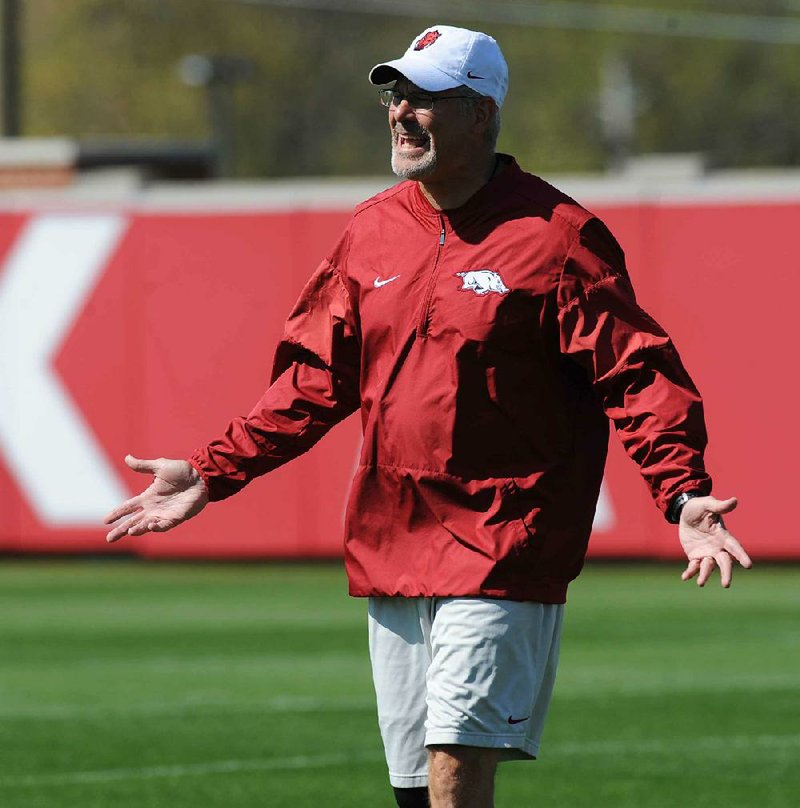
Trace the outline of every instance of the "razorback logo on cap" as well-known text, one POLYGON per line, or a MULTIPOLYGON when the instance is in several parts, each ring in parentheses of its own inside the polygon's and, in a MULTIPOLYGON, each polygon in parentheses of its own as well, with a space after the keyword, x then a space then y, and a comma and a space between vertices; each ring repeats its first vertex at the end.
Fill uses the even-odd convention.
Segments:
POLYGON ((438 30, 433 30, 428 32, 417 41, 414 47, 414 51, 419 51, 435 43, 441 35, 438 30))

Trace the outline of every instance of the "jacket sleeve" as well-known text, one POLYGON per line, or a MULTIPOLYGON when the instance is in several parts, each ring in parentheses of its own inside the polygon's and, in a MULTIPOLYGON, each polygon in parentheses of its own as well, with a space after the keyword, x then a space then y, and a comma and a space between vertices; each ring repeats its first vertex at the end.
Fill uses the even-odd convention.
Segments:
POLYGON ((625 268, 622 250, 602 222, 592 218, 583 227, 568 253, 559 283, 558 296, 561 350, 580 364, 589 375, 628 454, 637 464, 659 508, 665 513, 675 495, 688 490, 710 493, 712 481, 705 470, 703 455, 707 441, 702 400, 668 335, 637 303, 625 268))
POLYGON ((308 450, 333 426, 359 407, 360 346, 349 296, 336 267, 327 259, 320 266, 306 285, 288 320, 274 359, 271 385, 247 416, 234 418, 228 425, 223 436, 193 454, 190 461, 206 482, 211 500, 221 500, 239 491, 255 477, 267 473, 308 450))

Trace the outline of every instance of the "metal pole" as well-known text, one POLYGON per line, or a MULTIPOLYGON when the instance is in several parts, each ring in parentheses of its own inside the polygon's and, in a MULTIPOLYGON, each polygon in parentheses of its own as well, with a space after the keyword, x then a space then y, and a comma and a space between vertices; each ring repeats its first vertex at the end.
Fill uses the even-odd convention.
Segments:
POLYGON ((19 0, 2 0, 2 134, 7 137, 18 137, 21 132, 20 95, 20 13, 19 0))
POLYGON ((215 177, 227 178, 233 176, 235 150, 234 131, 234 103, 233 94, 234 88, 231 83, 217 78, 207 85, 209 119, 211 133, 215 154, 215 177))
POLYGON ((605 58, 601 66, 600 117, 606 147, 609 159, 609 168, 619 171, 623 169, 633 150, 636 131, 636 92, 629 64, 618 53, 605 58))

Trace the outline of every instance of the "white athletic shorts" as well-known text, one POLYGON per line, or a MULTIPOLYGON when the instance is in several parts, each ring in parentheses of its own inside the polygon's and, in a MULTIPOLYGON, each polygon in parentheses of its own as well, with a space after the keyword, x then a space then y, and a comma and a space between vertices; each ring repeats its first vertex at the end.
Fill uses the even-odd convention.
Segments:
POLYGON ((369 646, 377 700, 378 716, 392 786, 402 788, 427 786, 427 745, 453 744, 506 750, 503 759, 535 759, 556 676, 564 605, 477 598, 418 598, 386 597, 369 599, 369 646))

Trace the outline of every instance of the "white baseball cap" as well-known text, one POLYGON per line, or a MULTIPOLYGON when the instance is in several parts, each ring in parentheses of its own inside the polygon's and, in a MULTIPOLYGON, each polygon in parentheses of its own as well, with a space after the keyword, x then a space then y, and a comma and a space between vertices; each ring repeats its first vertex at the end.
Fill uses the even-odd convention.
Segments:
POLYGON ((414 40, 401 58, 377 65, 370 70, 369 79, 372 84, 381 85, 405 77, 422 89, 431 92, 438 92, 464 85, 483 95, 493 98, 498 107, 502 106, 508 87, 508 68, 498 44, 493 38, 483 33, 445 25, 436 25, 427 29, 414 40))

